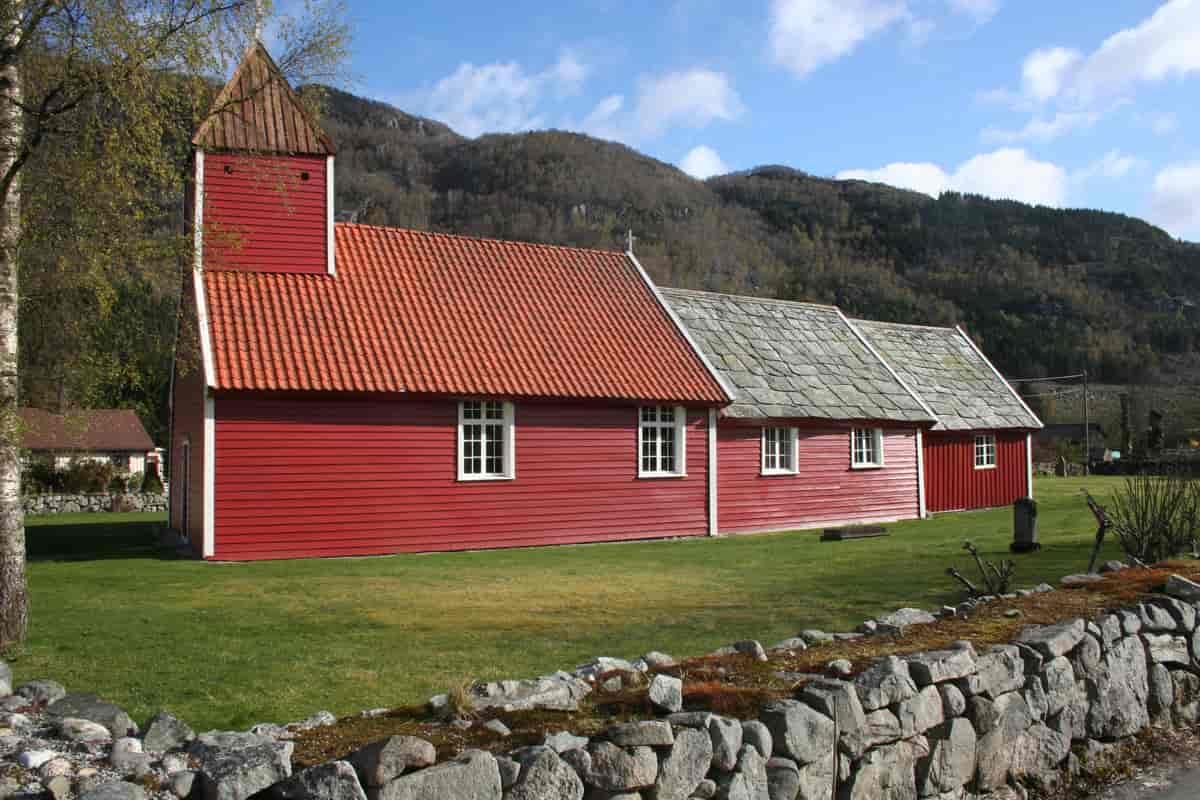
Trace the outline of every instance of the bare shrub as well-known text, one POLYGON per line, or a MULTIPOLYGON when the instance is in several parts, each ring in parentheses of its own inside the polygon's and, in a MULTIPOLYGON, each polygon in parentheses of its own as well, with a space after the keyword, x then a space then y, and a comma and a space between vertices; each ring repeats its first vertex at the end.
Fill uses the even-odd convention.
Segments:
POLYGON ((1126 554, 1144 563, 1159 562, 1194 550, 1200 526, 1200 484, 1184 470, 1173 468, 1160 475, 1142 474, 1127 477, 1123 486, 1114 493, 1109 509, 1112 531, 1117 535, 1126 554))
POLYGON ((983 559, 978 550, 971 541, 965 541, 962 548, 969 552, 973 559, 981 576, 983 584, 982 588, 976 585, 953 567, 947 569, 946 574, 961 583, 971 597, 1007 594, 1009 590, 1012 578, 1016 568, 1015 563, 1009 560, 1003 560, 998 563, 991 562, 983 559))

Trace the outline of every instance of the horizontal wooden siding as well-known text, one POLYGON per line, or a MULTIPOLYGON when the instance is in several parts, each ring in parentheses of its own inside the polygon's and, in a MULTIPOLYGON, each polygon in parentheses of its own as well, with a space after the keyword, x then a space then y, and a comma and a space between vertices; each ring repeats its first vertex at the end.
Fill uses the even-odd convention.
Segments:
POLYGON ((516 480, 463 482, 457 480, 457 403, 452 400, 279 400, 242 393, 220 393, 216 402, 215 558, 228 560, 355 555, 593 542, 705 534, 706 528, 707 411, 689 410, 686 443, 688 474, 685 478, 637 479, 637 408, 632 405, 517 402, 515 406, 516 480))
POLYGON ((918 517, 918 478, 915 429, 884 430, 884 467, 876 469, 855 470, 850 467, 850 429, 800 429, 797 474, 761 476, 761 428, 742 424, 722 424, 718 426, 719 526, 722 533, 773 530, 913 518, 918 517))

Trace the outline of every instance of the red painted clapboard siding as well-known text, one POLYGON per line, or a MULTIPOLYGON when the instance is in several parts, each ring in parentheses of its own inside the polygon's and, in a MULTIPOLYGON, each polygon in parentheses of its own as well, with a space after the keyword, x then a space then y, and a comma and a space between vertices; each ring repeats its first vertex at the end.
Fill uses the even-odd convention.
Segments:
POLYGON ((234 560, 465 549, 605 541, 703 534, 707 532, 707 410, 695 409, 688 414, 686 479, 637 479, 637 409, 633 405, 520 402, 515 405, 516 480, 464 483, 456 480, 457 406, 454 400, 267 399, 244 393, 221 393, 216 400, 216 558, 234 560))
POLYGON ((1027 494, 1026 434, 1022 433, 996 433, 997 464, 994 469, 974 469, 974 432, 968 433, 926 433, 924 446, 927 498, 927 509, 932 512, 950 511, 1008 505, 1018 498, 1027 494))
POLYGON ((755 426, 722 424, 718 427, 718 515, 720 532, 775 530, 852 522, 915 518, 918 514, 918 480, 915 430, 884 430, 884 468, 868 470, 850 469, 850 429, 800 430, 798 475, 761 476, 761 429, 755 426))
POLYGON ((327 234, 326 161, 324 157, 302 156, 255 156, 224 154, 206 154, 204 166, 205 267, 209 269, 234 269, 246 271, 322 274, 327 271, 327 234), (308 181, 301 180, 301 172, 308 172, 308 181))

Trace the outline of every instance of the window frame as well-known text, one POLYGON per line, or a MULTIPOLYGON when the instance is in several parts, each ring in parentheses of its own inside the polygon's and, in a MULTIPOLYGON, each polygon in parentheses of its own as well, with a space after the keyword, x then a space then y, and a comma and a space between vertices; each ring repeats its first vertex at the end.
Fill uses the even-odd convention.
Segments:
POLYGON ((980 470, 997 469, 998 455, 996 444, 996 435, 992 434, 975 434, 973 451, 974 459, 974 469, 980 470), (986 459, 990 452, 990 462, 986 459), (981 464, 981 454, 984 458, 981 464))
MULTIPOLYGON (((682 478, 687 476, 686 453, 686 438, 687 418, 686 409, 682 406, 674 406, 667 404, 638 406, 636 410, 638 423, 636 444, 637 476, 640 479, 682 478), (673 429, 675 471, 645 470, 643 460, 644 432, 648 427, 657 430, 668 428, 673 429), (661 409, 674 409, 673 421, 666 423, 657 420, 661 415, 661 409), (644 409, 655 409, 655 421, 644 420, 644 409)), ((661 450, 657 450, 655 458, 656 463, 661 464, 661 450)))
MULTIPOLYGON (((799 462, 798 446, 799 442, 799 428, 787 426, 763 426, 760 430, 760 475, 765 477, 770 476, 793 476, 798 474, 799 462), (769 430, 783 432, 790 444, 790 463, 788 467, 768 467, 767 463, 768 455, 768 448, 767 443, 769 430)), ((779 456, 778 451, 774 455, 779 456)))
POLYGON ((853 427, 850 434, 850 452, 851 468, 857 470, 879 469, 885 467, 883 429, 878 427, 867 428, 863 427, 853 427), (867 432, 871 433, 872 446, 876 458, 872 461, 858 461, 858 449, 856 445, 856 439, 861 432, 867 432))
POLYGON ((463 482, 496 481, 510 481, 516 478, 515 406, 513 402, 486 398, 465 398, 457 402, 457 448, 456 452, 457 480, 463 482), (464 465, 465 443, 465 425, 478 423, 484 426, 483 436, 481 442, 483 465, 486 470, 487 454, 487 436, 486 429, 489 422, 494 423, 498 420, 488 420, 483 416, 485 403, 500 403, 502 407, 502 417, 499 421, 503 431, 503 471, 498 473, 467 473, 464 465), (466 403, 481 403, 481 416, 479 420, 465 418, 466 403))

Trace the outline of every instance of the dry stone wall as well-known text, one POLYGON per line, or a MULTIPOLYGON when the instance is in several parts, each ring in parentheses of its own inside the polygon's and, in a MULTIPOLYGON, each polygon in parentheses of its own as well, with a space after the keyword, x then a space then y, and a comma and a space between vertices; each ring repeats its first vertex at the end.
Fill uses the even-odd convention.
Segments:
MULTIPOLYGON (((1015 797, 1029 781, 1052 785, 1086 758, 1151 725, 1193 725, 1200 717, 1200 585, 1172 577, 1164 594, 1115 613, 1023 629, 1014 642, 979 650, 964 640, 944 650, 880 658, 849 680, 810 675, 791 698, 769 702, 754 719, 737 720, 702 711, 682 711, 680 678, 656 673, 647 690, 659 717, 615 724, 596 737, 550 732, 542 744, 499 754, 473 749, 438 764, 432 743, 413 736, 390 736, 334 762, 292 772, 292 738, 298 730, 336 722, 328 712, 289 726, 260 725, 248 732, 196 733, 181 721, 161 712, 139 728, 122 710, 88 695, 70 695, 53 681, 31 681, 10 694, 11 673, 0 667, 0 756, 15 767, 0 768, 0 798, 51 794, 57 800, 145 800, 146 794, 197 800, 574 800, 956 800, 1015 797)), ((598 682, 626 669, 648 673, 672 663, 668 656, 653 652, 634 663, 607 659, 531 681, 503 681, 476 687, 480 707, 573 707, 598 682)), ((764 660, 769 652, 756 643, 739 641, 731 650, 764 660)), ((875 621, 884 625, 902 624, 918 611, 875 621)), ((451 709, 446 697, 431 700, 434 711, 451 709)), ((779 646, 804 648, 801 637, 779 646)), ((830 635, 808 631, 809 642, 830 635)))
POLYGON ((110 512, 116 510, 136 512, 167 512, 167 494, 137 493, 120 494, 99 493, 95 494, 40 494, 23 496, 22 501, 25 514, 42 515, 69 513, 89 513, 110 512))

